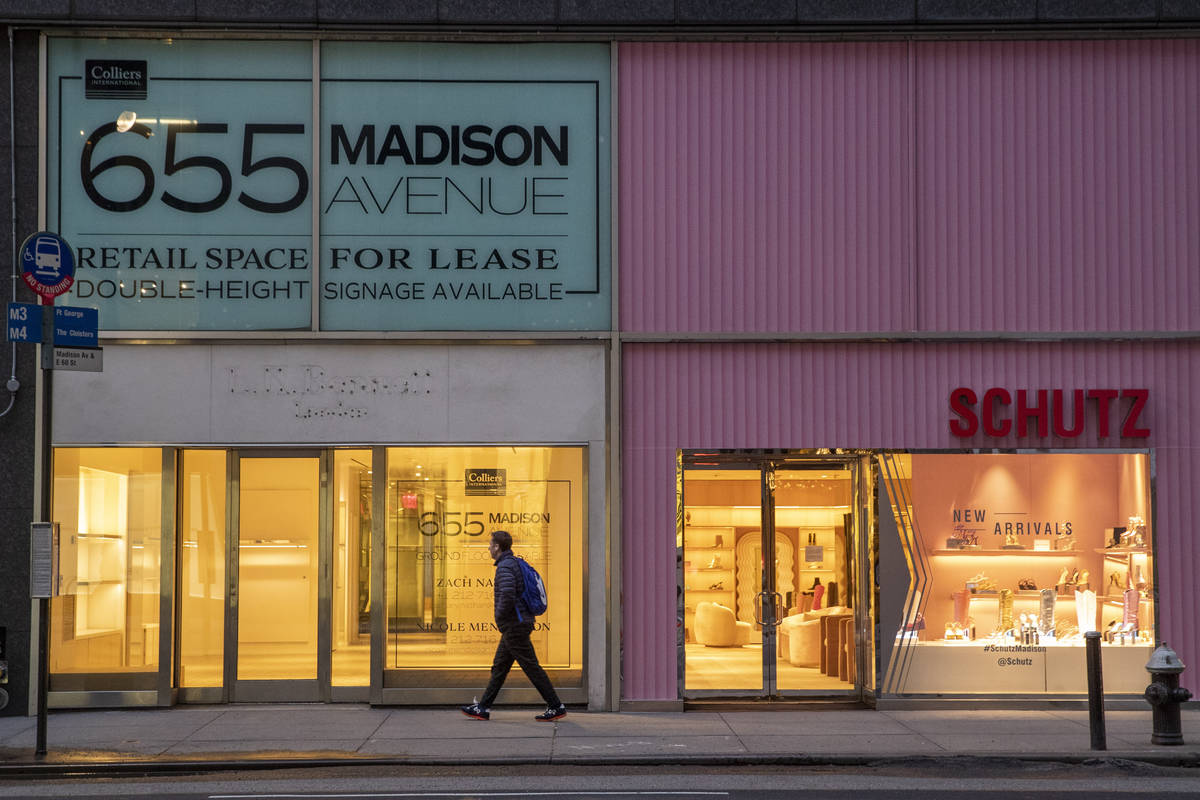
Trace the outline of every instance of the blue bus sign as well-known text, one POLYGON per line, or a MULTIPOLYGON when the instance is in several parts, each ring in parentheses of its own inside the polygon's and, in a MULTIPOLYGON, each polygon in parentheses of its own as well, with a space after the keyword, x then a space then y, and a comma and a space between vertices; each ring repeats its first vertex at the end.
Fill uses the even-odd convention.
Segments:
POLYGON ((26 303, 9 303, 7 310, 7 338, 9 342, 36 343, 42 343, 42 316, 41 305, 26 303))
POLYGON ((96 347, 98 343, 98 311, 93 308, 66 306, 55 306, 54 344, 58 346, 75 347, 96 347))
POLYGON ((28 287, 45 300, 50 301, 55 297, 69 291, 74 282, 75 262, 73 253, 66 241, 54 233, 42 231, 27 237, 19 250, 22 278, 28 287))

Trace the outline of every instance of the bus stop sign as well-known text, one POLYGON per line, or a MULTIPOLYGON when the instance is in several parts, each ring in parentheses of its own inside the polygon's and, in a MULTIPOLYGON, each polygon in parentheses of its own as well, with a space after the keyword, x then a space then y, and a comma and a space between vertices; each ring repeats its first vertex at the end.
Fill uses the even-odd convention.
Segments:
POLYGON ((28 287, 42 298, 44 304, 52 304, 55 297, 69 291, 74 282, 75 262, 73 253, 66 241, 56 234, 44 231, 40 231, 26 238, 19 251, 22 278, 28 287))

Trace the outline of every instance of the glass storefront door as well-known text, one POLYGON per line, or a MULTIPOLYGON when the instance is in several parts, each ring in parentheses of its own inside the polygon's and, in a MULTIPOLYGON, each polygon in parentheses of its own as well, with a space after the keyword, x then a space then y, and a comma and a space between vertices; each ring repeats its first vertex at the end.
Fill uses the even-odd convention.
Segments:
POLYGON ((858 461, 779 459, 740 455, 686 454, 683 461, 681 586, 683 629, 683 695, 688 698, 726 697, 855 696, 859 694, 857 642, 862 639, 856 600, 860 572, 854 499, 858 461))
POLYGON ((179 636, 177 682, 182 702, 206 703, 280 696, 290 699, 310 698, 365 701, 369 684, 373 455, 370 449, 343 449, 295 454, 195 449, 181 451, 179 474, 178 626, 179 636), (322 463, 328 465, 328 481, 321 480, 322 463), (237 693, 226 691, 236 681, 237 693))
POLYGON ((766 658, 774 670, 774 684, 779 693, 843 694, 854 691, 856 683, 856 571, 854 567, 853 468, 843 464, 766 467, 772 491, 772 517, 776 557, 774 573, 777 646, 766 658))
POLYGON ((773 627, 760 624, 762 609, 762 565, 763 541, 761 495, 762 474, 759 468, 719 467, 715 464, 684 470, 683 584, 685 647, 685 696, 703 696, 714 693, 748 695, 761 695, 765 689, 763 662, 764 642, 773 627))
POLYGON ((230 591, 236 631, 234 700, 320 700, 321 690, 318 682, 319 602, 321 595, 321 458, 317 455, 279 457, 242 455, 240 459, 236 561, 236 588, 230 591))

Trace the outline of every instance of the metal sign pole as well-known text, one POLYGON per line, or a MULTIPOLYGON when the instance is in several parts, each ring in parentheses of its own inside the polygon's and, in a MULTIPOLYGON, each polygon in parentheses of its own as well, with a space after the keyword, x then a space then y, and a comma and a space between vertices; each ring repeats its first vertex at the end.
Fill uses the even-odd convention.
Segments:
MULTIPOLYGON (((52 525, 52 408, 56 321, 54 298, 69 291, 74 282, 76 263, 73 251, 67 242, 56 234, 48 231, 39 231, 26 238, 17 253, 22 272, 22 279, 29 288, 42 299, 40 362, 42 378, 41 413, 42 418, 40 515, 43 521, 52 525)), ((55 573, 50 578, 50 589, 37 595, 39 600, 37 721, 36 756, 44 756, 47 751, 46 735, 49 681, 49 662, 50 596, 54 595, 58 577, 55 573)), ((58 546, 52 542, 51 551, 58 546)))
MULTIPOLYGON (((42 415, 40 516, 45 522, 52 519, 51 497, 52 485, 52 447, 51 443, 52 425, 52 399, 54 332, 54 313, 53 298, 43 299, 42 316, 42 342, 39 346, 42 377, 42 415)), ((48 720, 50 599, 42 596, 39 600, 38 661, 38 683, 36 756, 44 756, 47 752, 47 724, 48 720)), ((52 576, 52 580, 56 581, 58 576, 52 576)))

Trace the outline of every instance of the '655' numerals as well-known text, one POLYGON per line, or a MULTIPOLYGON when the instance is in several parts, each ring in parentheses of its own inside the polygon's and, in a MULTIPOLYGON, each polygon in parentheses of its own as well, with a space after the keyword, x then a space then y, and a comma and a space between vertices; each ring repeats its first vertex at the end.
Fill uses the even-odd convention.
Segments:
MULTIPOLYGON (((140 208, 152 199, 155 189, 155 174, 150 164, 142 158, 127 154, 116 155, 93 165, 94 149, 103 138, 118 131, 116 123, 110 122, 98 127, 87 139, 80 159, 80 176, 85 193, 97 206, 113 212, 129 212, 140 208), (133 168, 142 173, 141 191, 132 199, 116 199, 102 194, 96 185, 96 178, 108 170, 122 167, 133 168)), ((225 205, 232 195, 233 181, 229 166, 214 156, 198 155, 177 159, 181 136, 188 134, 228 134, 228 125, 223 123, 173 122, 166 124, 166 145, 162 175, 171 176, 186 170, 207 170, 217 174, 220 188, 213 197, 198 200, 184 199, 168 191, 161 192, 160 201, 172 208, 189 213, 213 212, 225 205)), ((294 174, 295 193, 284 201, 270 201, 257 198, 243 191, 238 194, 237 201, 248 208, 265 213, 284 213, 302 206, 309 193, 309 175, 304 165, 296 159, 283 156, 254 157, 255 137, 304 134, 304 124, 256 124, 246 123, 243 132, 240 175, 247 177, 262 170, 280 169, 294 174)), ((134 123, 127 132, 149 139, 153 132, 146 124, 134 123)))
POLYGON ((447 511, 439 513, 430 511, 422 513, 419 518, 419 529, 423 536, 433 537, 443 534, 448 537, 463 535, 477 537, 484 533, 485 527, 483 522, 484 512, 480 511, 473 511, 457 512, 447 511))

